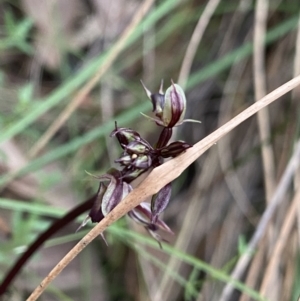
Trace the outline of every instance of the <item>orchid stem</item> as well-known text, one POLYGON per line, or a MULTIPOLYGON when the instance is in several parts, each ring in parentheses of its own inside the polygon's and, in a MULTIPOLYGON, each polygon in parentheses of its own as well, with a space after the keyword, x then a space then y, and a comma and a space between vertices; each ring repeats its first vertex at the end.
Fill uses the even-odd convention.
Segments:
POLYGON ((68 224, 74 220, 80 215, 90 209, 95 200, 97 195, 94 195, 83 203, 79 205, 65 215, 61 218, 53 222, 51 226, 44 232, 37 237, 37 238, 22 255, 13 266, 7 273, 0 285, 0 296, 4 295, 10 285, 25 264, 33 255, 44 243, 46 241, 54 234, 60 230, 68 224))

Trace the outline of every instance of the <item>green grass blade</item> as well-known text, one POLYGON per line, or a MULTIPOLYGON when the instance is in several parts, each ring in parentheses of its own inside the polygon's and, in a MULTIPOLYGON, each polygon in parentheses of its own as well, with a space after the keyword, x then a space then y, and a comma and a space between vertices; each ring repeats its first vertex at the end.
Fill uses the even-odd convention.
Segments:
MULTIPOLYGON (((256 291, 250 288, 243 283, 232 278, 221 270, 219 270, 193 256, 180 251, 171 246, 167 244, 163 243, 163 251, 171 256, 176 257, 186 263, 203 271, 208 274, 213 278, 219 281, 226 283, 230 283, 238 290, 250 296, 255 300, 262 301, 267 301, 267 299, 263 297, 256 291)), ((152 239, 133 232, 120 227, 119 228, 111 226, 109 229, 114 234, 121 238, 122 240, 129 239, 137 240, 138 241, 156 249, 159 249, 158 245, 156 241, 152 239)))
MULTIPOLYGON (((236 50, 232 52, 206 67, 202 68, 199 72, 192 74, 188 80, 187 85, 187 89, 193 88, 193 87, 201 82, 210 78, 229 68, 233 63, 236 63, 245 58, 251 55, 253 51, 253 43, 245 43, 245 44, 236 50)), ((297 16, 287 20, 283 22, 279 25, 269 31, 266 36, 266 45, 273 43, 286 34, 297 27, 299 17, 297 16)))
MULTIPOLYGON (((100 67, 109 53, 109 51, 92 60, 76 74, 73 76, 62 85, 54 91, 47 97, 36 101, 41 104, 30 111, 26 113, 22 119, 7 127, 0 133, 0 143, 9 139, 18 134, 49 110, 60 103, 66 98, 72 94, 90 78, 91 78, 100 67)), ((178 3, 178 1, 169 0, 164 2, 151 13, 150 12, 143 22, 139 27, 138 25, 135 31, 128 40, 125 48, 132 44, 137 39, 142 35, 144 29, 152 25, 160 18, 169 13, 178 3)))

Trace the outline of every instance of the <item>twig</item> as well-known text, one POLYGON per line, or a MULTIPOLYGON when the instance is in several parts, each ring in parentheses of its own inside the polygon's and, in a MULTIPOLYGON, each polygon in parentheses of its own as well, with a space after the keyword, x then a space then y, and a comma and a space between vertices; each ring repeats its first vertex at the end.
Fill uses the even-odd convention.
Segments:
POLYGON ((95 195, 79 205, 69 212, 64 216, 57 220, 44 232, 37 237, 37 238, 20 257, 12 267, 6 274, 0 286, 0 297, 6 292, 9 286, 22 268, 25 264, 32 256, 36 251, 38 249, 53 235, 58 231, 64 227, 80 215, 86 211, 90 209, 95 200, 96 195, 95 195))
MULTIPOLYGON (((86 235, 66 255, 52 270, 48 275, 33 292, 26 301, 35 301, 45 289, 60 273, 86 246, 109 226, 135 207, 145 199, 157 193, 163 187, 175 179, 191 164, 222 137, 238 125, 251 116, 300 84, 300 75, 275 90, 245 110, 208 136, 193 146, 183 154, 154 169, 142 183, 135 189, 117 206, 86 235)), ((262 221, 264 225, 269 219, 265 217, 262 221)), ((256 234, 255 242, 261 237, 256 234)), ((261 230, 261 226, 257 229, 261 230)))
MULTIPOLYGON (((292 180, 294 174, 299 165, 300 151, 300 142, 298 142, 295 149, 294 153, 289 162, 273 196, 269 204, 263 214, 254 234, 251 239, 245 252, 238 261, 231 275, 232 279, 239 279, 243 274, 251 259, 253 253, 263 235, 264 235, 269 222, 277 206, 286 194, 288 188, 292 180)), ((220 301, 225 301, 229 300, 234 288, 230 283, 227 283, 223 291, 221 296, 220 301)))

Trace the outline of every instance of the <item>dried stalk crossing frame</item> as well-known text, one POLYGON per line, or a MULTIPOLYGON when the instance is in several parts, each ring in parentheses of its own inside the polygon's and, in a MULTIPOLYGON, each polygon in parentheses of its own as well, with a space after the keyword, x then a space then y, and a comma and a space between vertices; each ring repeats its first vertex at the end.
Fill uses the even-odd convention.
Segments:
POLYGON ((145 199, 150 196, 158 192, 164 186, 175 179, 192 163, 220 139, 241 123, 268 105, 293 89, 300 84, 300 76, 297 76, 264 97, 242 112, 228 122, 196 144, 194 146, 178 157, 169 161, 153 170, 143 182, 135 189, 113 210, 83 238, 78 242, 75 246, 52 270, 48 275, 33 292, 26 301, 34 301, 40 296, 45 289, 60 273, 86 246, 109 226, 135 207, 145 199))

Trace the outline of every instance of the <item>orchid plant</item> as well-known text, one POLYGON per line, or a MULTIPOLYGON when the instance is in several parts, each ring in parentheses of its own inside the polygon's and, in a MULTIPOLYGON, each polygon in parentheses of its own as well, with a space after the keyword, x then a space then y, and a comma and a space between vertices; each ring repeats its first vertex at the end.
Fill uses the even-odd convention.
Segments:
MULTIPOLYGON (((100 181, 99 187, 95 201, 88 215, 81 225, 78 230, 84 226, 90 220, 94 223, 100 222, 104 217, 128 195, 133 188, 130 183, 144 173, 162 164, 166 158, 174 158, 192 146, 184 141, 176 141, 168 144, 171 138, 173 128, 187 121, 197 121, 184 119, 186 108, 186 98, 184 92, 180 86, 172 81, 170 86, 164 95, 163 88, 163 81, 161 81, 160 89, 158 93, 151 93, 142 82, 143 87, 149 99, 151 100, 155 117, 151 117, 141 114, 163 128, 156 144, 153 147, 148 141, 141 137, 139 133, 131 129, 118 127, 116 122, 115 127, 110 136, 116 137, 123 151, 120 157, 114 161, 120 165, 120 169, 111 168, 105 175, 93 176, 100 181)), ((151 198, 151 203, 143 202, 128 213, 129 217, 138 223, 143 225, 148 231, 158 242, 161 248, 162 237, 156 232, 160 229, 170 233, 174 233, 159 216, 166 208, 171 198, 171 183, 169 183, 151 198)), ((104 237, 102 233, 103 240, 106 242, 104 237)))

